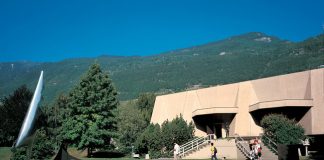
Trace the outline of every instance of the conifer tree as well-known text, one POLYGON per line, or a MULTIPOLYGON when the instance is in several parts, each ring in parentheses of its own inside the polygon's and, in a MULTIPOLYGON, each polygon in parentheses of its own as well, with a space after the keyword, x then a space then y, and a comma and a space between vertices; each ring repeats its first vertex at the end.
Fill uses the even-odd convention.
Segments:
POLYGON ((117 136, 117 131, 115 115, 116 115, 116 109, 118 104, 117 93, 108 75, 101 70, 99 64, 93 64, 77 86, 70 92, 67 105, 68 109, 65 115, 66 119, 63 123, 62 132, 65 142, 71 143, 77 146, 78 149, 88 149, 88 157, 92 154, 93 149, 105 148, 111 146, 111 139, 117 136))
POLYGON ((13 94, 12 94, 0 101, 0 146, 12 146, 13 142, 17 139, 19 132, 29 105, 32 98, 33 93, 25 86, 27 85, 23 85, 19 87, 19 88, 15 90, 13 94))
POLYGON ((137 102, 137 104, 136 104, 138 108, 142 111, 144 118, 148 125, 150 122, 154 106, 156 95, 155 95, 152 93, 143 93, 139 95, 137 102))

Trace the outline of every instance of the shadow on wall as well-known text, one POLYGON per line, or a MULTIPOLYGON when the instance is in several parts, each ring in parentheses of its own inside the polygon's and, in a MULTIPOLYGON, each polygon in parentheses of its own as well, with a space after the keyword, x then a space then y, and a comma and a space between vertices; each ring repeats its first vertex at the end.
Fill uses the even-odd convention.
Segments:
POLYGON ((252 116, 253 119, 258 126, 260 126, 260 123, 263 117, 269 114, 282 114, 286 116, 290 119, 294 119, 298 122, 300 121, 309 110, 311 108, 307 107, 279 107, 277 108, 261 109, 254 111, 250 112, 252 116))
POLYGON ((214 114, 200 115, 193 117, 193 119, 194 123, 197 129, 198 129, 206 133, 207 134, 214 134, 218 135, 214 132, 218 130, 215 130, 215 128, 223 127, 220 124, 226 125, 224 124, 231 124, 235 116, 235 113, 218 113, 214 114))
POLYGON ((309 136, 313 139, 310 142, 309 151, 310 155, 310 159, 314 159, 315 160, 320 159, 324 159, 324 146, 323 148, 324 140, 324 135, 311 135, 313 136, 309 136))

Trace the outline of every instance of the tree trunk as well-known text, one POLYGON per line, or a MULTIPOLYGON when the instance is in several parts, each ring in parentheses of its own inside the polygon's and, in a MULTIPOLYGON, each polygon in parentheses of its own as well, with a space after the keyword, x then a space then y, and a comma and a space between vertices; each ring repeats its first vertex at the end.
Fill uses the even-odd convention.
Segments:
POLYGON ((91 151, 89 150, 91 150, 89 146, 87 149, 87 156, 89 159, 91 155, 91 151))

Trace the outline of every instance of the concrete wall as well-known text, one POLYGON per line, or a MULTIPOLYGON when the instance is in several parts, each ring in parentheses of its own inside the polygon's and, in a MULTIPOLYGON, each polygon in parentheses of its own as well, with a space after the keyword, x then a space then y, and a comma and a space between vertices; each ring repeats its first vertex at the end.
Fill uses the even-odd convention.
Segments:
MULTIPOLYGON (((313 106, 307 118, 305 116, 305 121, 310 119, 312 121, 310 122, 304 122, 307 124, 311 124, 312 128, 308 130, 308 134, 323 134, 324 132, 324 128, 322 122, 324 122, 324 83, 323 85, 324 79, 324 69, 320 69, 316 70, 312 70, 311 73, 311 89, 310 87, 311 93, 311 97, 313 100, 313 106)), ((304 127, 308 128, 307 126, 304 127)))
MULTIPOLYGON (((297 107, 310 108, 303 116, 299 122, 305 129, 307 134, 324 134, 324 127, 319 123, 324 121, 324 89, 324 69, 313 70, 278 76, 231 84, 182 92, 159 96, 156 99, 151 122, 162 124, 166 119, 171 120, 181 113, 187 122, 192 121, 194 116, 201 116, 213 114, 232 113, 236 115, 230 124, 230 137, 236 133, 242 136, 257 136, 263 131, 257 124, 251 112, 261 110, 266 111, 274 108, 289 107, 297 107)), ((203 136, 207 134, 197 128, 196 133, 197 136, 203 136)))

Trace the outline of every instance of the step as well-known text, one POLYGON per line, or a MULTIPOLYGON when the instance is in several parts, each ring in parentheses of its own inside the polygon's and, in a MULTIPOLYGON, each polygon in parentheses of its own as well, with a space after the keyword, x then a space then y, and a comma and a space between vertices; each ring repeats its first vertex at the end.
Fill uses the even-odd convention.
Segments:
MULTIPOLYGON (((227 159, 237 159, 237 151, 235 141, 234 139, 230 140, 224 139, 219 139, 215 141, 213 141, 213 142, 217 149, 218 150, 217 157, 223 158, 224 157, 227 159)), ((183 159, 210 159, 210 145, 208 144, 206 144, 198 150, 193 151, 183 157, 183 159)))
MULTIPOLYGON (((262 150, 262 157, 261 155, 262 159, 263 160, 277 160, 278 158, 278 156, 274 153, 266 146, 261 142, 262 150)), ((238 151, 240 154, 238 154, 238 158, 244 158, 244 157, 248 158, 250 157, 246 157, 241 149, 237 146, 236 146, 238 151), (241 154, 241 156, 239 155, 241 154)), ((249 148, 248 143, 246 143, 247 146, 245 146, 249 148)), ((244 142, 243 144, 245 144, 244 142)))
POLYGON ((278 156, 274 153, 266 146, 265 147, 264 143, 261 142, 262 150, 262 159, 267 160, 274 160, 278 159, 278 156))

